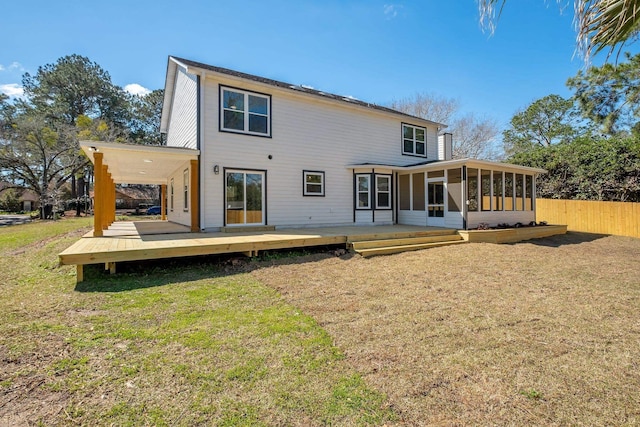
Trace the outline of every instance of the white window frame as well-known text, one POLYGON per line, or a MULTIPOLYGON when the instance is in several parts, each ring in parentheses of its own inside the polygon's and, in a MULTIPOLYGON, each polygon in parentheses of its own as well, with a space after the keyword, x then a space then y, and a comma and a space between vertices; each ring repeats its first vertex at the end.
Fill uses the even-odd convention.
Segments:
POLYGON ((427 157, 427 129, 424 127, 409 124, 405 123, 402 123, 402 153, 405 155, 409 155, 421 157, 427 157), (424 141, 417 140, 416 136, 417 132, 416 131, 418 128, 424 132, 424 141), (424 144, 424 154, 419 154, 417 151, 417 144, 419 143, 424 144), (412 129, 412 138, 405 138, 405 128, 412 129), (405 150, 405 141, 412 141, 412 151, 405 150))
POLYGON ((356 195, 356 210, 371 210, 371 182, 372 174, 356 174, 356 184, 355 182, 356 188, 355 187, 356 195), (367 206, 359 206, 360 200, 360 193, 367 193, 367 206), (366 178, 367 182, 367 191, 362 191, 359 189, 360 185, 360 178, 366 178))
POLYGON ((171 178, 170 185, 170 211, 173 211, 174 209, 174 191, 175 193, 174 186, 174 178, 171 178))
POLYGON ((381 174, 376 174, 375 177, 376 195, 375 199, 376 205, 376 209, 392 209, 391 191, 392 187, 391 182, 391 175, 381 174), (388 194, 388 205, 384 206, 379 204, 378 194, 384 194, 384 193, 388 194), (387 181, 387 190, 380 190, 378 184, 378 179, 383 179, 387 181))
POLYGON ((188 168, 183 171, 183 182, 184 200, 184 204, 183 209, 186 213, 189 209, 189 170, 188 168))
POLYGON ((310 196, 325 197, 325 171, 319 171, 303 170, 303 196, 310 196), (307 176, 320 176, 320 184, 314 183, 307 183, 307 176), (320 185, 320 192, 309 191, 308 185, 316 186, 320 185))
POLYGON ((220 86, 220 112, 219 125, 221 131, 267 137, 271 137, 271 97, 270 95, 253 92, 226 86, 220 86), (240 111, 224 107, 224 95, 226 91, 244 95, 244 108, 241 112, 244 114, 244 125, 242 130, 238 129, 228 128, 224 127, 224 111, 240 111), (252 131, 249 130, 249 119, 251 115, 265 117, 266 119, 266 124, 267 128, 265 133, 252 131), (249 96, 265 99, 267 104, 267 113, 265 114, 249 111, 249 96))

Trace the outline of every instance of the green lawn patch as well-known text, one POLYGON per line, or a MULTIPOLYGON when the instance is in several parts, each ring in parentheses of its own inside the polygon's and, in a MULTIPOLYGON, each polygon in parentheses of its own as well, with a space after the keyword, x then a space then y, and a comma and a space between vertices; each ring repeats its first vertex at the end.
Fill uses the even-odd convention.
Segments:
POLYGON ((0 372, 0 424, 89 425, 369 425, 395 420, 395 414, 387 408, 384 395, 371 388, 345 361, 344 354, 315 320, 281 298, 278 292, 261 284, 251 274, 238 271, 227 272, 216 264, 204 261, 155 265, 147 275, 134 268, 133 272, 107 276, 99 266, 86 269, 86 281, 76 287, 73 267, 57 265, 57 254, 88 230, 86 219, 18 225, 0 230, 0 270, 10 272, 1 286, 0 312, 4 319, 0 324, 0 353, 4 358, 0 372))

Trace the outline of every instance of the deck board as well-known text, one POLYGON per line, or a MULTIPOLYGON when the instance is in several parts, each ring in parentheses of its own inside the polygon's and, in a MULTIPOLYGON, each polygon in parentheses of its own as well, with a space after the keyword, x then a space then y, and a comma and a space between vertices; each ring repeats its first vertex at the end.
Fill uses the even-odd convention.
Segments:
POLYGON ((90 233, 59 254, 60 263, 78 265, 166 258, 232 253, 339 244, 345 244, 349 241, 363 240, 384 237, 388 238, 401 237, 408 235, 426 235, 448 229, 433 227, 424 227, 397 225, 389 226, 358 226, 286 229, 263 232, 234 232, 192 233, 184 232, 186 227, 164 221, 143 221, 139 222, 116 222, 100 237, 93 237, 90 233))

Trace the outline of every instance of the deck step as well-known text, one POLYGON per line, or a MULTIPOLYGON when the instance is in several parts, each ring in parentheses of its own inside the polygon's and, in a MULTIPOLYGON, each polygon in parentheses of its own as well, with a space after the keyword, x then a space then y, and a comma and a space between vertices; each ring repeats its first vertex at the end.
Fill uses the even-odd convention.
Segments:
POLYGON ((449 233, 445 234, 414 237, 409 237, 386 239, 382 239, 351 242, 352 248, 357 251, 363 249, 369 249, 387 247, 391 247, 411 245, 433 243, 440 242, 457 241, 462 240, 462 237, 456 233, 452 234, 449 233))
POLYGON ((267 231, 275 231, 275 226, 271 225, 266 226, 260 225, 255 226, 226 226, 220 228, 220 232, 229 233, 241 233, 246 232, 253 233, 267 231))
POLYGON ((380 255, 387 255, 404 252, 443 246, 466 243, 466 240, 458 239, 460 240, 436 241, 438 242, 412 244, 395 246, 380 247, 365 249, 355 249, 355 252, 364 257, 368 257, 380 255))

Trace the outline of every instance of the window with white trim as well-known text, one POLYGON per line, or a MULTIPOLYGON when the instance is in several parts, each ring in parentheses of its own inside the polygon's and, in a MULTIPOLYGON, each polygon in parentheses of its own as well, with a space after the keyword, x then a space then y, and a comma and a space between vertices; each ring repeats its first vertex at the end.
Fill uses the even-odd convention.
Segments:
POLYGON ((174 178, 172 178, 170 182, 170 210, 173 211, 174 209, 174 178))
POLYGON ((391 176, 387 175, 375 175, 376 185, 376 209, 391 209, 391 176))
POLYGON ((271 136, 270 120, 271 100, 271 96, 220 86, 220 129, 224 131, 248 134, 262 136, 271 136))
POLYGON ((325 196, 325 179, 324 181, 325 173, 322 171, 308 171, 304 170, 303 173, 303 196, 325 196))
POLYGON ((426 128, 405 124, 402 125, 403 141, 403 154, 413 155, 417 156, 426 157, 426 128))
POLYGON ((183 172, 183 187, 184 199, 184 203, 183 207, 184 211, 188 211, 189 205, 189 196, 188 192, 189 180, 189 169, 185 169, 183 172))
POLYGON ((371 174, 356 174, 356 209, 370 209, 371 205, 371 185, 371 174))

